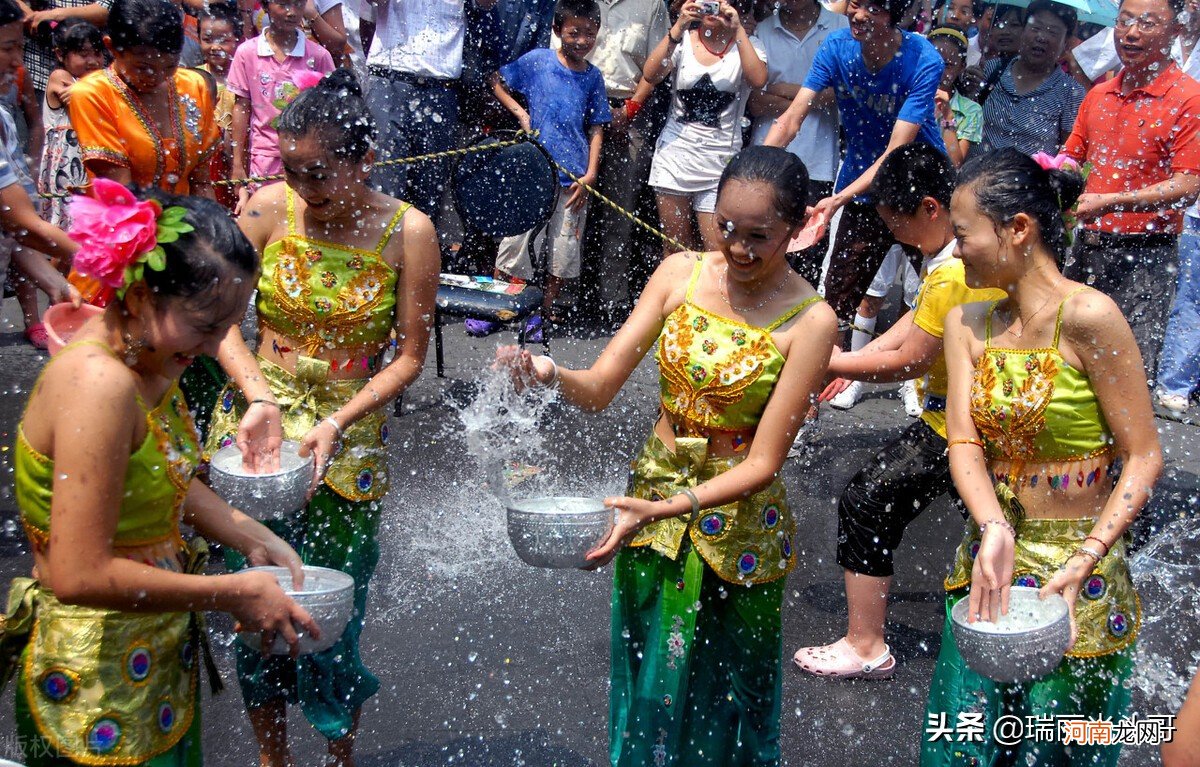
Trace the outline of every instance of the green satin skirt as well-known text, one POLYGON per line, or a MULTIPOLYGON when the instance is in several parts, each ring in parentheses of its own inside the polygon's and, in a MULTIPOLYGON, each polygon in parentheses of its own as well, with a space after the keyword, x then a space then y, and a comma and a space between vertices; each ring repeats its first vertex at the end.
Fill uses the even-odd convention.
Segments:
POLYGON ((992 738, 993 725, 1001 716, 1015 716, 1026 722, 1028 717, 1081 716, 1085 718, 1119 720, 1128 713, 1131 695, 1128 680, 1132 673, 1136 643, 1109 654, 1083 658, 1067 657, 1047 676, 1030 682, 1014 684, 997 683, 970 670, 960 656, 951 628, 950 610, 959 599, 966 598, 968 589, 959 589, 947 593, 945 619, 941 645, 928 700, 921 755, 921 767, 966 766, 994 767, 1002 765, 1052 767, 1088 765, 1115 767, 1121 750, 1119 745, 1099 746, 1063 745, 1061 736, 1043 743, 1027 737, 1015 745, 1001 745, 992 738), (940 738, 930 742, 929 723, 938 722, 954 730, 963 716, 974 719, 982 715, 983 737, 977 741, 940 738))
POLYGON ((728 765, 772 767, 780 762, 779 727, 782 687, 782 640, 781 611, 785 579, 751 586, 735 585, 720 579, 685 539, 677 561, 647 548, 625 548, 615 558, 612 612, 610 719, 610 757, 612 765, 623 767, 712 767, 728 765))
MULTIPOLYGON (((378 532, 381 502, 356 502, 343 499, 323 484, 303 511, 293 517, 264 524, 295 548, 305 564, 341 570, 354 577, 354 614, 338 642, 324 652, 304 655, 293 661, 289 656, 265 655, 236 641, 238 679, 247 708, 256 708, 278 700, 300 705, 305 717, 321 735, 333 741, 350 733, 355 713, 381 687, 378 679, 363 664, 358 647, 363 626, 369 582, 379 558, 378 532)), ((245 560, 239 553, 226 549, 226 566, 232 571, 245 567, 245 560)))

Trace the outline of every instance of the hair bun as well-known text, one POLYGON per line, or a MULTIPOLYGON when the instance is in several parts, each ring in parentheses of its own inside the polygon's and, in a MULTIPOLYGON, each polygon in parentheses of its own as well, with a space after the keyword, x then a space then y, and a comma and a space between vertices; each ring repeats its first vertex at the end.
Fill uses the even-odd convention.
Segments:
POLYGON ((363 91, 357 78, 349 68, 338 67, 321 79, 314 88, 329 92, 340 93, 344 91, 349 95, 359 98, 363 98, 363 91))
POLYGON ((1075 205, 1084 189, 1084 178, 1076 169, 1063 169, 1052 169, 1048 171, 1049 183, 1057 196, 1059 205, 1062 211, 1068 211, 1075 205))

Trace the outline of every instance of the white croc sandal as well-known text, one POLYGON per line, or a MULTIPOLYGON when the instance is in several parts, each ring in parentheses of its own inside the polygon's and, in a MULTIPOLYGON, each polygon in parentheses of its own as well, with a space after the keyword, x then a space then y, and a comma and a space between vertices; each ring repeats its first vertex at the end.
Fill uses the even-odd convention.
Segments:
POLYGON ((887 679, 893 676, 897 663, 886 644, 882 654, 875 659, 865 660, 856 652, 846 639, 842 638, 837 642, 829 645, 800 648, 795 654, 793 660, 800 669, 817 676, 850 679, 856 678, 873 679, 887 679))

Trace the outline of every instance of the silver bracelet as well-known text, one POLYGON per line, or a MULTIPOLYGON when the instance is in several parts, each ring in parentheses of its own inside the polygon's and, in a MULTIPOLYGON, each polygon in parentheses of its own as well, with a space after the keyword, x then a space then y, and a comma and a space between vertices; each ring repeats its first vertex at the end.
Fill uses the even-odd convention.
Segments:
POLYGON ((701 507, 699 500, 693 491, 689 488, 685 488, 676 495, 683 495, 688 499, 691 505, 691 513, 694 517, 700 511, 701 507))
POLYGON ((340 443, 344 437, 344 433, 342 428, 335 418, 331 415, 324 418, 321 422, 328 422, 334 427, 337 435, 337 439, 340 443))
POLYGON ((552 375, 550 381, 543 385, 546 388, 551 388, 557 385, 559 381, 559 368, 556 362, 548 355, 541 355, 541 357, 549 361, 552 366, 552 375))

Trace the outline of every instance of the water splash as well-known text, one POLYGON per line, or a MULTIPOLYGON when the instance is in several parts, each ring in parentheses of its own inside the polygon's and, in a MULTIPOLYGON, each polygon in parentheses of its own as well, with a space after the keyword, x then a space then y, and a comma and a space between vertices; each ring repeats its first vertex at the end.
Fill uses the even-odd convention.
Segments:
POLYGON ((1180 646, 1195 648, 1196 628, 1200 623, 1200 591, 1195 587, 1200 581, 1200 532, 1193 519, 1178 519, 1163 528, 1152 540, 1129 559, 1129 567, 1142 600, 1143 611, 1133 683, 1148 699, 1162 702, 1167 710, 1178 711, 1200 657, 1200 650, 1181 655, 1180 646))
POLYGON ((548 481, 541 473, 541 462, 546 459, 541 427, 550 408, 557 400, 557 389, 537 387, 518 393, 508 370, 489 370, 479 378, 476 396, 458 412, 468 450, 471 456, 483 471, 487 490, 506 507, 511 502, 510 487, 530 480, 538 486, 548 481))

